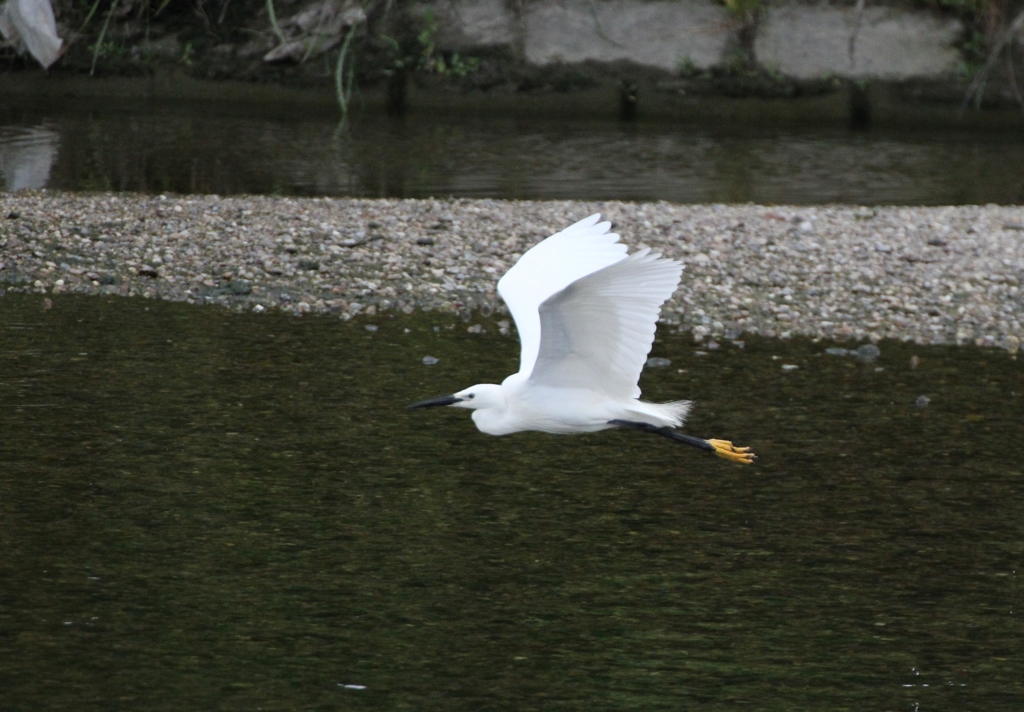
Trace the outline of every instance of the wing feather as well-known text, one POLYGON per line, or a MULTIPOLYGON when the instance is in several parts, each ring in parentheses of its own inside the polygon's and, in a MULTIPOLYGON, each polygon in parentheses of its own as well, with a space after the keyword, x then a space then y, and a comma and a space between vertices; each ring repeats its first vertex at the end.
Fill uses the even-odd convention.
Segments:
POLYGON ((622 260, 626 259, 627 247, 619 242, 619 234, 609 232, 610 222, 600 222, 600 214, 594 214, 545 239, 523 254, 517 262, 499 281, 497 287, 499 294, 508 306, 516 325, 521 343, 520 373, 528 376, 533 370, 541 342, 540 305, 547 299, 582 277, 622 260))
POLYGON ((637 383, 652 344, 661 307, 678 286, 682 270, 682 264, 643 249, 625 259, 580 278, 544 301, 539 309, 541 339, 539 353, 529 380, 541 385, 587 388, 617 399, 636 398, 641 394, 637 383))

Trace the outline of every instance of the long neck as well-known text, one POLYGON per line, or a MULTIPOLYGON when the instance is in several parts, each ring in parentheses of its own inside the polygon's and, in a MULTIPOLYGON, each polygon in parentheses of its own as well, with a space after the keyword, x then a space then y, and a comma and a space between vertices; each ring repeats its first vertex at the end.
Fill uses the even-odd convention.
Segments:
POLYGON ((500 386, 494 385, 488 387, 486 406, 475 409, 472 414, 474 422, 480 431, 493 435, 503 435, 522 430, 510 422, 507 395, 504 384, 500 386))
POLYGON ((477 410, 472 413, 472 418, 478 429, 482 432, 491 435, 504 435, 521 431, 523 428, 517 427, 510 423, 505 410, 493 409, 485 409, 477 410))

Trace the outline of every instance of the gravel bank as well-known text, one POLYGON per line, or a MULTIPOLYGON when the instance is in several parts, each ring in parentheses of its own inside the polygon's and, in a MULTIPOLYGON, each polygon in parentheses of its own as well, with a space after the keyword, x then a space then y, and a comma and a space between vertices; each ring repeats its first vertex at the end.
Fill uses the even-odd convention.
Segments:
POLYGON ((686 263, 683 283, 663 312, 662 322, 693 331, 695 338, 739 338, 744 332, 785 338, 797 334, 839 339, 911 339, 921 343, 974 343, 1018 350, 1024 321, 1024 207, 984 206, 928 208, 788 207, 469 200, 392 200, 302 199, 267 197, 157 196, 36 192, 0 195, 0 287, 48 293, 101 293, 221 304, 235 309, 333 313, 343 318, 422 309, 486 315, 503 308, 494 288, 497 280, 524 250, 546 236, 593 212, 604 213, 631 247, 650 246, 686 263))

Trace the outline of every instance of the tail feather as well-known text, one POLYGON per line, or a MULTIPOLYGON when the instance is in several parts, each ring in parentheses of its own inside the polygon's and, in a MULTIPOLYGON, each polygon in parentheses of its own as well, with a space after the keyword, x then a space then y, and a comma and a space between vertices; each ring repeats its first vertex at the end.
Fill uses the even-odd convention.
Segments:
POLYGON ((692 401, 681 400, 664 403, 654 403, 643 401, 636 401, 631 408, 631 417, 641 422, 646 422, 661 427, 678 427, 683 425, 692 405, 692 401))
POLYGON ((692 401, 685 400, 676 401, 658 404, 661 408, 665 409, 667 415, 672 421, 672 427, 678 427, 683 424, 692 406, 692 401))

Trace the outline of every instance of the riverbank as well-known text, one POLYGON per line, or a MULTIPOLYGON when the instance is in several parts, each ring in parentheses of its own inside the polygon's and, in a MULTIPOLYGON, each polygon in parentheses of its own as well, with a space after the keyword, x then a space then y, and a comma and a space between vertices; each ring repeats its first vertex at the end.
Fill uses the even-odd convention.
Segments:
POLYGON ((1024 207, 968 206, 934 208, 822 206, 691 205, 556 201, 299 199, 291 198, 59 193, 42 191, 0 194, 0 288, 44 294, 70 292, 158 298, 244 310, 334 314, 343 319, 432 310, 461 314, 465 319, 505 309, 495 290, 497 280, 531 245, 582 217, 601 211, 632 249, 649 246, 686 265, 681 287, 663 309, 662 323, 692 332, 696 339, 807 336, 845 340, 902 339, 924 344, 973 343, 1016 351, 1023 335, 1024 207))
POLYGON ((988 51, 1002 41, 1016 6, 993 3, 987 10, 975 5, 883 2, 872 4, 781 2, 732 5, 714 0, 680 3, 667 0, 534 0, 522 4, 497 0, 437 0, 421 3, 360 3, 353 0, 309 0, 275 5, 256 0, 223 5, 214 18, 192 7, 110 7, 94 17, 97 8, 57 1, 57 30, 64 43, 46 73, 12 41, 0 43, 0 97, 106 95, 164 98, 272 95, 283 101, 330 105, 337 113, 361 104, 395 113, 454 105, 492 111, 558 112, 627 119, 689 115, 695 99, 820 100, 828 116, 837 112, 858 126, 910 113, 938 104, 956 115, 968 96, 974 106, 1018 109, 1021 101, 1012 51, 1004 62, 988 62, 988 51))

